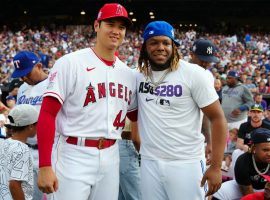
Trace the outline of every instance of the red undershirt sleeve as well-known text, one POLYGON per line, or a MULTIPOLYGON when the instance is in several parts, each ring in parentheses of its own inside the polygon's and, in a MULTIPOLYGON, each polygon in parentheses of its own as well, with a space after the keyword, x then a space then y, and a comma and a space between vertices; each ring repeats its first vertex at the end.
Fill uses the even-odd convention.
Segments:
POLYGON ((51 161, 52 147, 54 142, 55 130, 55 121, 57 114, 61 108, 63 106, 62 105, 57 99, 53 97, 48 96, 43 98, 43 102, 42 103, 38 121, 37 128, 38 152, 39 150, 39 167, 51 166, 51 161))

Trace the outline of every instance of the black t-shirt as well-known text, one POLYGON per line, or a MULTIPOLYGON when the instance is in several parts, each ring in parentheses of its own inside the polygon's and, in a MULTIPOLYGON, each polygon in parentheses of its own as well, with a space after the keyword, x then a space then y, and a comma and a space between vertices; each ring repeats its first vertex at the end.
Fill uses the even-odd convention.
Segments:
POLYGON ((252 131, 253 131, 258 128, 263 128, 270 129, 270 124, 263 121, 261 126, 259 127, 255 127, 257 128, 252 127, 251 123, 249 120, 248 122, 242 123, 240 126, 238 133, 238 137, 242 139, 244 139, 244 144, 249 145, 250 147, 251 143, 251 135, 252 131))
MULTIPOLYGON (((245 186, 252 185, 253 188, 257 190, 264 189, 266 182, 266 180, 257 173, 253 165, 252 160, 252 154, 251 154, 247 152, 239 156, 236 162, 234 170, 235 172, 235 179, 238 184, 241 185, 245 186)), ((260 172, 264 172, 266 169, 268 164, 264 163, 260 163, 256 162, 257 168, 258 168, 260 172)), ((270 175, 270 168, 266 174, 266 175, 270 175)))

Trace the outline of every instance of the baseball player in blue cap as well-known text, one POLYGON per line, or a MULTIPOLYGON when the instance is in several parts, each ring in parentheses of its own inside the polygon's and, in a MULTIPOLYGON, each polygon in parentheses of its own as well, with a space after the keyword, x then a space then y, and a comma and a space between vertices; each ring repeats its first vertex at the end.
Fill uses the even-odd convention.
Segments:
POLYGON ((138 114, 138 124, 141 141, 141 145, 140 152, 142 157, 141 168, 142 199, 147 200, 151 199, 160 200, 168 199, 173 200, 185 199, 186 200, 205 199, 205 196, 211 195, 219 189, 222 180, 221 167, 225 145, 226 131, 226 121, 223 113, 214 87, 208 87, 211 83, 203 68, 193 64, 181 60, 177 48, 179 44, 175 37, 173 27, 168 23, 164 21, 153 21, 146 26, 143 34, 144 42, 140 54, 138 67, 140 71, 137 76, 138 114), (212 145, 213 149, 211 166, 206 170, 204 151, 204 138, 201 132, 202 116, 202 112, 210 119, 212 132, 212 145), (208 182, 208 190, 206 186, 208 182))
MULTIPOLYGON (((15 69, 12 75, 12 78, 20 78, 24 83, 20 86, 18 91, 16 104, 29 104, 34 106, 39 113, 41 105, 43 98, 43 94, 46 88, 48 83, 48 78, 47 80, 48 75, 43 71, 43 66, 41 62, 39 57, 34 53, 29 51, 20 51, 14 56, 13 61, 15 69)), ((37 184, 38 168, 38 164, 39 160, 38 151, 37 137, 32 138, 27 138, 27 144, 30 148, 34 160, 33 164, 34 174, 34 192, 33 199, 38 200, 43 199, 43 193, 39 189, 37 184)))

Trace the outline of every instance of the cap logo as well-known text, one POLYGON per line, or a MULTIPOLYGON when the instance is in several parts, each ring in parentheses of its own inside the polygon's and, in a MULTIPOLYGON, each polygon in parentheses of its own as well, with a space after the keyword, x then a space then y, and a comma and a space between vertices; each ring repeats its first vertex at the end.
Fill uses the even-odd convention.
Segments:
POLYGON ((207 50, 207 54, 211 55, 212 53, 213 55, 213 48, 212 47, 208 47, 207 50))
POLYGON ((171 33, 173 38, 174 36, 174 32, 172 28, 171 33))
POLYGON ((13 117, 9 115, 8 114, 8 118, 11 123, 15 123, 13 117))
POLYGON ((267 138, 268 143, 270 140, 270 138, 267 138))
POLYGON ((153 29, 152 31, 149 31, 149 35, 155 34, 154 33, 153 29))
POLYGON ((19 65, 20 61, 21 60, 15 60, 13 61, 14 65, 17 69, 21 67, 19 65))
POLYGON ((97 16, 98 20, 101 16, 102 14, 101 10, 98 14, 98 18, 97 16))
POLYGON ((195 52, 197 48, 195 44, 193 47, 193 52, 195 52))
POLYGON ((123 7, 122 6, 118 4, 117 6, 116 13, 118 15, 124 16, 122 15, 124 15, 123 11, 123 7))

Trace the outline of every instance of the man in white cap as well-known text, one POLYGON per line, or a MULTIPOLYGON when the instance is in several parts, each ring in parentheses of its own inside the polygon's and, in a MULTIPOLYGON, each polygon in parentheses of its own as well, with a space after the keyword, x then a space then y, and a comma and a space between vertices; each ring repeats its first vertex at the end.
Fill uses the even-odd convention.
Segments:
POLYGON ((0 199, 19 199, 32 200, 33 198, 34 185, 33 174, 33 166, 32 155, 29 148, 26 143, 26 140, 30 137, 34 137, 36 134, 36 126, 38 118, 38 113, 36 109, 31 105, 23 104, 17 106, 11 110, 8 116, 10 123, 5 125, 8 128, 12 130, 12 136, 4 141, 1 145, 0 150, 0 156, 1 160, 0 165, 0 199))

